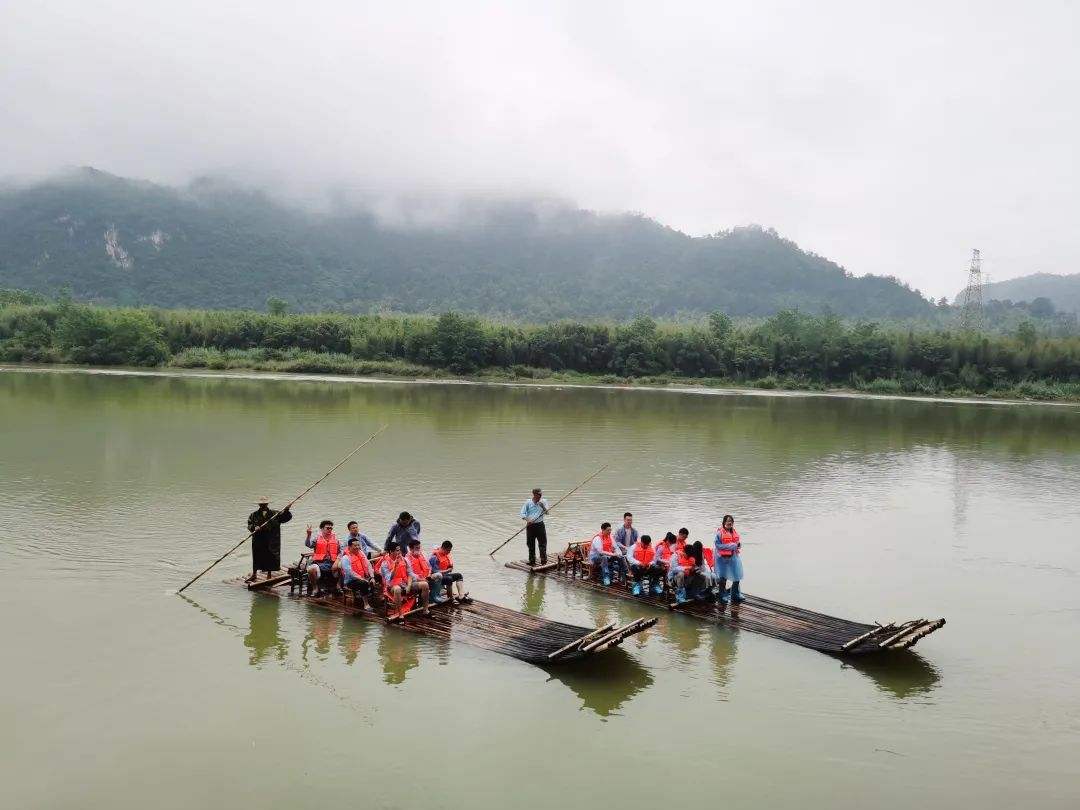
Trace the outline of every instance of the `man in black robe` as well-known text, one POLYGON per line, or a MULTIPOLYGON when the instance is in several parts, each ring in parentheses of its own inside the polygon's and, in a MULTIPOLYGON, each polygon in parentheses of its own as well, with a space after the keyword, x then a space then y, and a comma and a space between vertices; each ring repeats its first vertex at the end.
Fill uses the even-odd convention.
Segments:
POLYGON ((259 508, 248 516, 248 530, 253 533, 251 540, 253 573, 249 581, 256 580, 258 571, 266 571, 268 580, 273 572, 281 568, 280 554, 281 542, 280 524, 288 522, 293 518, 288 505, 282 511, 270 510, 268 497, 262 496, 257 501, 259 508))

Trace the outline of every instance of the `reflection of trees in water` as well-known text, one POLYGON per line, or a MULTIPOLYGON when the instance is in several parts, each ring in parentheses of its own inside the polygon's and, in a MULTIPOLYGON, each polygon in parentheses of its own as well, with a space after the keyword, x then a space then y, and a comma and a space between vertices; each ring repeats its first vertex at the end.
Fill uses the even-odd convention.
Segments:
POLYGON ((583 708, 591 710, 601 717, 608 717, 635 695, 652 685, 654 677, 635 658, 619 647, 598 656, 560 667, 554 666, 548 668, 550 679, 562 682, 581 699, 583 708))
POLYGON ((546 584, 546 577, 542 576, 530 574, 526 576, 525 588, 522 599, 522 611, 532 614, 540 614, 543 608, 546 584))
POLYGON ((384 628, 378 643, 378 652, 384 673, 384 682, 388 684, 399 684, 404 681, 408 672, 418 666, 420 662, 418 646, 421 640, 410 633, 400 632, 390 628, 384 628))
POLYGON ((939 671, 918 653, 910 650, 896 650, 879 654, 859 656, 841 659, 843 668, 852 668, 869 677, 881 692, 887 696, 902 699, 928 695, 935 689, 941 678, 939 671))
POLYGON ((244 645, 251 650, 249 663, 254 666, 259 665, 271 651, 275 652, 277 661, 284 660, 288 653, 288 643, 280 634, 280 600, 275 598, 255 598, 251 599, 249 630, 244 639, 244 645))

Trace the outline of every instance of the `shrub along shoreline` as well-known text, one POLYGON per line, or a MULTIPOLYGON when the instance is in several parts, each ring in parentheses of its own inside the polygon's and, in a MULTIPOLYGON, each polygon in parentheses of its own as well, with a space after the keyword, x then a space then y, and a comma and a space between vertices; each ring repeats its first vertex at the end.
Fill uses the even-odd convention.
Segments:
POLYGON ((1028 323, 1008 337, 952 332, 883 331, 874 323, 847 324, 835 316, 784 311, 756 326, 741 327, 719 312, 700 325, 675 327, 640 318, 623 324, 562 322, 539 325, 501 324, 451 312, 437 317, 323 314, 297 315, 223 311, 98 307, 62 300, 52 303, 11 303, 0 307, 0 362, 252 370, 305 373, 423 377, 464 376, 479 380, 639 384, 686 384, 785 390, 847 390, 874 394, 984 397, 1080 401, 1080 338, 1041 338, 1028 323))

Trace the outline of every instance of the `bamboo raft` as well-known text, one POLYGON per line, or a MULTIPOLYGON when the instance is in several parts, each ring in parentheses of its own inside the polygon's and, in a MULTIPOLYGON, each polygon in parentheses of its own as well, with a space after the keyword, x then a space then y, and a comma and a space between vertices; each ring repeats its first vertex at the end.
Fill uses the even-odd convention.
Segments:
POLYGON ((657 619, 639 619, 622 626, 613 623, 595 629, 562 623, 477 600, 465 604, 446 602, 431 606, 431 616, 422 618, 419 608, 406 612, 403 621, 390 622, 384 608, 366 612, 349 594, 342 597, 292 595, 287 591, 291 578, 287 571, 279 571, 269 578, 250 583, 242 576, 225 581, 230 584, 282 598, 307 602, 320 608, 392 626, 401 630, 450 641, 456 641, 516 658, 536 665, 559 665, 585 659, 617 646, 627 638, 653 626, 657 619))
POLYGON ((573 543, 565 553, 558 555, 556 562, 533 566, 524 561, 506 562, 506 567, 560 580, 594 592, 625 599, 660 609, 674 611, 725 627, 753 632, 836 656, 863 656, 910 648, 923 638, 945 625, 945 619, 918 619, 910 621, 866 624, 811 611, 756 596, 748 596, 744 603, 729 605, 692 600, 679 604, 674 601, 665 582, 663 594, 633 595, 628 585, 616 582, 607 587, 592 576, 591 566, 574 551, 573 543))

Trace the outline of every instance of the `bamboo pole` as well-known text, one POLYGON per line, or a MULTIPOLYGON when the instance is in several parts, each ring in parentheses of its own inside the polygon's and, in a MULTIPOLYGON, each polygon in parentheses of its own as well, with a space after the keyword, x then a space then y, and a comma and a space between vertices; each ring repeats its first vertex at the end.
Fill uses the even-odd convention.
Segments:
MULTIPOLYGON (((316 487, 354 456, 365 446, 372 441, 389 426, 384 424, 379 430, 375 432, 300 494, 291 500, 282 511, 289 510, 293 505, 316 487)), ((184 591, 235 551, 245 542, 277 518, 276 514, 247 535, 239 542, 211 564, 177 591, 181 595, 184 591)))
POLYGON ((906 622, 899 627, 897 632, 880 642, 878 646, 882 648, 888 647, 891 643, 904 636, 926 623, 926 619, 918 619, 906 622))
POLYGON ((846 642, 841 646, 841 650, 846 651, 858 645, 871 638, 872 636, 877 635, 894 627, 894 623, 890 623, 885 625, 878 625, 865 633, 846 642))
MULTIPOLYGON (((552 505, 547 511, 548 513, 598 475, 609 466, 606 462, 605 464, 552 505)), ((492 557, 501 549, 525 530, 528 523, 513 534, 505 541, 488 554, 492 557)))
POLYGON ((595 637, 599 634, 605 633, 615 627, 615 623, 613 622, 604 627, 594 630, 582 637, 574 640, 564 646, 547 655, 549 659, 553 659, 577 647, 595 637))

